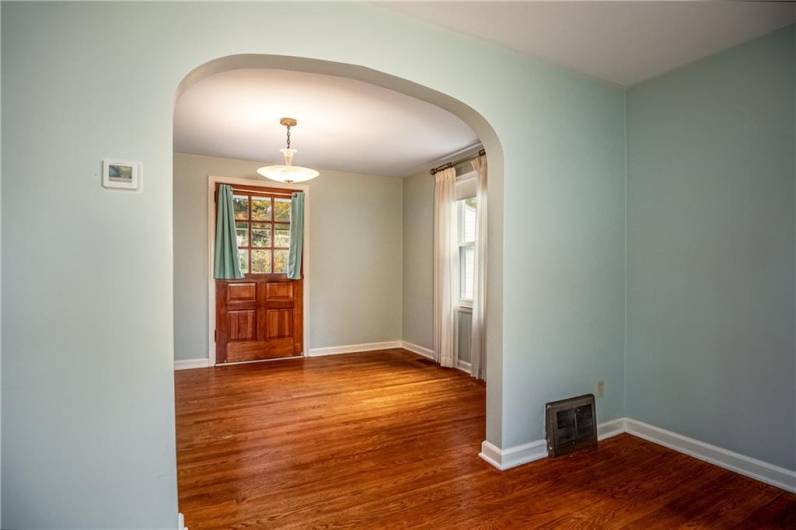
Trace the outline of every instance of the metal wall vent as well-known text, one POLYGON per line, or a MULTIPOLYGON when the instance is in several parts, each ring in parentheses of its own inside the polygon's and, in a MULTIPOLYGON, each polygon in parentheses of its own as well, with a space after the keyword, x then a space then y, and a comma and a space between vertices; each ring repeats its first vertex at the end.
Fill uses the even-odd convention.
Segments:
POLYGON ((548 452, 550 456, 560 456, 587 447, 597 447, 597 437, 595 399, 593 394, 589 394, 548 403, 546 407, 546 435, 548 452))

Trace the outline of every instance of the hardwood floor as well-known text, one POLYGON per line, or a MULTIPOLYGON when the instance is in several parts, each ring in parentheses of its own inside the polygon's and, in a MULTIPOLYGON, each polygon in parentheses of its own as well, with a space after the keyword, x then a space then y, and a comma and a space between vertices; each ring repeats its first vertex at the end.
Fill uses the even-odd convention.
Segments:
POLYGON ((501 473, 476 456, 484 435, 485 387, 458 370, 441 368, 403 349, 182 371, 176 373, 177 436, 180 509, 190 530, 245 528, 512 528, 796 528, 796 496, 631 436, 623 435, 601 442, 599 449, 556 459, 545 459, 501 473))

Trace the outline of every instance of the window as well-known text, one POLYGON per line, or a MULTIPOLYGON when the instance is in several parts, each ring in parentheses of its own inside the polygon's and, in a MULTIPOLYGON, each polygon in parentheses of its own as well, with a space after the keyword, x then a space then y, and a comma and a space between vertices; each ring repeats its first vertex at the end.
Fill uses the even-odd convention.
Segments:
POLYGON ((273 194, 235 189, 233 198, 238 249, 241 271, 245 274, 285 274, 287 270, 288 255, 290 242, 290 215, 291 199, 285 195, 273 194))
POLYGON ((471 306, 473 297, 475 262, 475 237, 477 217, 477 199, 473 197, 457 201, 457 225, 459 256, 459 306, 471 306))

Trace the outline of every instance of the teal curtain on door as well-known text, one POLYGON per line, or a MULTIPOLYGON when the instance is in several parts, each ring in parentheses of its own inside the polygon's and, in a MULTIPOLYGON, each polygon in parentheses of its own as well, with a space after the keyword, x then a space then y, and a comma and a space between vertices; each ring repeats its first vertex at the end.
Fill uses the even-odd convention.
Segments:
POLYGON ((303 239, 304 217, 304 192, 295 192, 291 194, 291 219, 290 242, 287 273, 288 279, 301 280, 303 239))
POLYGON ((214 278, 219 279, 240 279, 244 277, 241 272, 238 254, 233 197, 233 192, 231 186, 224 184, 219 187, 217 201, 217 211, 214 262, 214 278))

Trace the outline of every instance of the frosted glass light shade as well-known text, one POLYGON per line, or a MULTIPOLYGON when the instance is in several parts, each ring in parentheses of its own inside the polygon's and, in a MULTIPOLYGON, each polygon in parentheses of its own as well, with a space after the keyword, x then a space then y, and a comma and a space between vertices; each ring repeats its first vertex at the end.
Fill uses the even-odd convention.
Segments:
POLYGON ((274 165, 270 166, 265 166, 258 169, 257 173, 269 179, 280 182, 287 183, 291 183, 304 182, 313 179, 319 175, 318 171, 308 168, 297 166, 274 165))
POLYGON ((299 166, 292 166, 293 157, 297 151, 296 149, 281 149, 285 160, 285 165, 275 165, 260 167, 257 171, 258 174, 268 179, 284 183, 289 183, 304 182, 319 176, 319 172, 312 169, 299 166))

